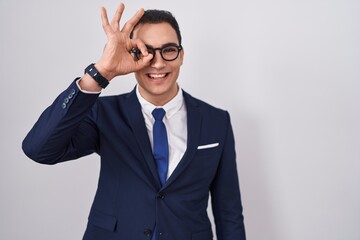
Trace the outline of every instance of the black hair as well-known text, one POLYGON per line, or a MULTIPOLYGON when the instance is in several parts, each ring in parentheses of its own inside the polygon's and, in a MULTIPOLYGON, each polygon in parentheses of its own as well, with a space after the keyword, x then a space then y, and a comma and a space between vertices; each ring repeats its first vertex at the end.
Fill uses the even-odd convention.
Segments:
POLYGON ((180 45, 182 41, 182 39, 179 26, 177 21, 171 12, 167 11, 154 9, 150 9, 145 11, 144 14, 139 21, 134 27, 130 35, 130 38, 134 37, 133 36, 133 32, 136 28, 138 25, 147 23, 152 24, 162 23, 164 22, 170 24, 171 26, 175 31, 177 35, 179 42, 180 45))

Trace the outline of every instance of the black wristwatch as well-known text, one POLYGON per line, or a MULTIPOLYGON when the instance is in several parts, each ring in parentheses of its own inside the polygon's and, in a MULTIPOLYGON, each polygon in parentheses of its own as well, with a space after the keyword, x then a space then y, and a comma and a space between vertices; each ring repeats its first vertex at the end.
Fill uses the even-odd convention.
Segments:
POLYGON ((85 73, 87 73, 98 83, 101 88, 106 88, 109 83, 109 81, 99 73, 97 69, 95 68, 94 63, 92 63, 85 69, 85 73))

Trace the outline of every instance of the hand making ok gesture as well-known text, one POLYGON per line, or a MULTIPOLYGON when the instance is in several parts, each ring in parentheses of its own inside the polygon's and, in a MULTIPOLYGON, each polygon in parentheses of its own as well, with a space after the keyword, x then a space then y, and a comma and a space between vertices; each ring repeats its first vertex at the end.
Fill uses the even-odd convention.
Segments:
MULTIPOLYGON (((121 3, 118 8, 111 22, 109 22, 106 10, 103 6, 101 9, 101 15, 103 28, 108 40, 101 57, 95 65, 96 68, 100 73, 104 77, 110 82, 114 77, 137 71, 148 65, 152 59, 152 55, 148 53, 146 46, 140 39, 130 39, 130 35, 133 29, 144 13, 143 9, 138 10, 133 17, 128 20, 120 31, 120 20, 125 7, 123 3, 121 3), (132 48, 139 49, 144 57, 139 60, 133 57, 131 53, 132 48)), ((81 88, 81 89, 89 91, 100 91, 101 87, 88 75, 86 73, 79 83, 81 88)))
POLYGON ((103 76, 109 80, 117 76, 126 74, 137 71, 146 66, 147 66, 152 58, 152 54, 148 54, 145 44, 139 39, 130 39, 130 35, 133 29, 144 13, 143 9, 138 10, 133 17, 128 20, 120 31, 120 20, 125 7, 121 2, 110 24, 109 22, 106 9, 102 6, 101 13, 103 28, 108 40, 103 53, 101 57, 95 66, 103 76), (136 48, 140 50, 145 58, 139 60, 135 59, 131 53, 131 48, 136 48))

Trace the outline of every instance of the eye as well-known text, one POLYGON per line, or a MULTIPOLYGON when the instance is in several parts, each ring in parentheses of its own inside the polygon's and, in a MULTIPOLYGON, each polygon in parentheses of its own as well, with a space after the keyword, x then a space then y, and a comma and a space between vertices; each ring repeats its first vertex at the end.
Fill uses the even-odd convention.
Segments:
POLYGON ((139 52, 139 50, 135 48, 132 48, 131 51, 131 53, 136 54, 140 53, 139 52))
POLYGON ((141 53, 139 49, 133 48, 132 47, 131 52, 137 59, 140 59, 141 57, 141 53))
POLYGON ((176 47, 170 46, 172 47, 167 47, 162 50, 162 53, 165 54, 169 54, 176 53, 178 51, 176 47))

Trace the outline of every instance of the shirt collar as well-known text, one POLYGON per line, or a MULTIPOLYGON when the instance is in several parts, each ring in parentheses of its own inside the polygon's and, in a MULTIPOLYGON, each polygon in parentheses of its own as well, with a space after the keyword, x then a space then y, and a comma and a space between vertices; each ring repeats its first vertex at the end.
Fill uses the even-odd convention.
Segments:
POLYGON ((144 99, 141 95, 138 89, 138 86, 136 86, 136 94, 141 106, 144 113, 152 118, 153 118, 152 113, 152 111, 156 108, 162 108, 164 109, 166 113, 165 117, 169 119, 170 118, 174 115, 180 110, 184 103, 183 91, 180 87, 176 95, 176 96, 163 106, 156 106, 144 99))

